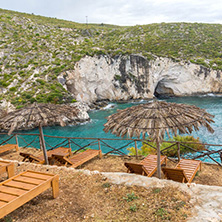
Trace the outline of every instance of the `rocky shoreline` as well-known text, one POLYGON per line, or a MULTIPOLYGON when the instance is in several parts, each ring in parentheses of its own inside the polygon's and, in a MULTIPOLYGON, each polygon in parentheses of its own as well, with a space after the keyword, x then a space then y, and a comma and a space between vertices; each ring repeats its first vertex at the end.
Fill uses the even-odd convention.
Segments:
MULTIPOLYGON (((129 103, 136 102, 147 101, 147 102, 151 100, 156 97, 152 97, 154 98, 146 99, 139 99, 119 100, 113 100, 113 101, 106 99, 102 100, 98 100, 94 102, 84 103, 86 102, 76 102, 68 104, 70 106, 74 108, 79 110, 78 116, 73 119, 73 120, 68 122, 68 124, 77 124, 84 123, 90 121, 89 113, 87 112, 94 110, 103 110, 112 105, 111 103, 129 103)), ((14 105, 4 99, 4 100, 1 101, 0 106, 0 119, 3 115, 3 114, 11 112, 15 110, 16 109, 14 105)), ((189 96, 198 96, 203 97, 207 96, 216 97, 221 97, 222 95, 221 93, 195 93, 189 96)), ((177 97, 183 97, 181 96, 170 96, 166 94, 167 95, 163 95, 159 98, 163 99, 177 97)), ((64 121, 66 122, 66 120, 64 117, 64 121)))

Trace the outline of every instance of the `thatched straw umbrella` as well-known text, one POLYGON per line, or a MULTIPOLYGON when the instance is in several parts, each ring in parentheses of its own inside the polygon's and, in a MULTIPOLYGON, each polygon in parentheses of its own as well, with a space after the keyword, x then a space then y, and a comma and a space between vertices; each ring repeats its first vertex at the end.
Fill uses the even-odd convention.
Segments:
POLYGON ((0 108, 0 118, 2 118, 7 115, 7 112, 3 109, 0 108))
POLYGON ((59 125, 64 126, 67 124, 64 120, 73 122, 79 111, 78 109, 71 107, 67 105, 43 104, 33 103, 33 104, 9 113, 4 117, 0 119, 0 129, 4 131, 8 131, 9 136, 14 130, 19 130, 30 129, 38 127, 39 128, 41 145, 42 145, 44 155, 46 164, 48 164, 48 160, 46 150, 43 132, 42 127, 44 126, 59 125))
POLYGON ((215 131, 211 128, 210 123, 214 122, 212 119, 214 116, 208 113, 204 110, 192 105, 170 103, 162 101, 154 101, 149 103, 131 107, 123 110, 118 110, 118 112, 107 117, 107 123, 104 124, 104 131, 106 132, 110 131, 115 135, 123 137, 127 135, 131 138, 135 136, 140 138, 141 134, 144 140, 147 135, 151 141, 156 142, 157 146, 157 159, 158 169, 157 171, 159 179, 161 174, 160 157, 160 144, 163 140, 166 132, 170 138, 170 131, 173 135, 177 135, 177 132, 184 134, 185 133, 192 133, 193 130, 199 130, 199 126, 203 126, 207 128, 209 132, 213 133, 215 131))

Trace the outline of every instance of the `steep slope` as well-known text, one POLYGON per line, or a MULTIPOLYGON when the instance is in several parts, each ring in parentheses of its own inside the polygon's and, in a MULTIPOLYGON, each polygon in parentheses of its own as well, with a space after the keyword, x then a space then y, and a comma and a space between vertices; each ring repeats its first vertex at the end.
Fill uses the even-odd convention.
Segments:
MULTIPOLYGON (((214 70, 222 70, 222 25, 212 24, 166 23, 129 27, 122 27, 100 24, 101 25, 91 24, 87 25, 61 20, 32 15, 5 10, 0 10, 0 31, 1 35, 0 44, 0 101, 6 100, 9 101, 17 107, 23 106, 26 102, 49 102, 62 103, 75 101, 79 94, 74 88, 69 86, 69 72, 75 73, 78 61, 85 57, 94 59, 101 56, 111 58, 111 61, 118 60, 119 57, 135 54, 142 56, 146 60, 148 65, 159 59, 159 67, 161 62, 160 57, 171 58, 173 62, 185 61, 198 64, 204 67, 210 72, 214 70), (62 77, 58 82, 58 76, 62 77)), ((149 90, 150 97, 154 90, 148 85, 139 85, 143 88, 139 93, 139 97, 143 97, 142 92, 149 90)), ((115 74, 111 81, 115 86, 115 82, 125 77, 115 74)), ((96 99, 107 99, 104 97, 99 96, 86 101, 93 101, 96 99)), ((122 95, 120 99, 128 99, 131 97, 122 95)), ((124 91, 120 83, 120 94, 124 91)), ((220 82, 220 71, 218 71, 218 78, 220 82)), ((119 97, 112 97, 113 100, 119 97)), ((121 71, 121 66, 117 68, 121 71)), ((105 76, 108 73, 103 72, 105 76)), ((219 88, 216 92, 220 92, 219 88)))

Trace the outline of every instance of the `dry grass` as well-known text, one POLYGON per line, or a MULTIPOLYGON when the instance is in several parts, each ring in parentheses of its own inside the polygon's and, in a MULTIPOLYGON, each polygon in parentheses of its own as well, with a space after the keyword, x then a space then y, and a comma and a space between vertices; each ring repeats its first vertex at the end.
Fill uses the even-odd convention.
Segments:
MULTIPOLYGON (((152 221, 185 221, 190 214, 191 204, 189 203, 190 197, 187 193, 181 191, 174 188, 167 188, 161 189, 157 188, 129 187, 121 185, 114 185, 99 174, 88 176, 79 172, 69 171, 62 168, 52 168, 48 172, 59 174, 60 178, 60 194, 58 198, 52 200, 51 192, 47 191, 27 203, 7 216, 5 219, 0 220, 0 222, 18 221, 26 222, 31 221, 35 222, 40 221, 152 221)), ((82 169, 95 170, 103 172, 126 172, 124 165, 126 159, 113 156, 101 158, 96 158, 81 166, 82 169)), ((222 168, 218 166, 214 165, 203 164, 202 170, 196 176, 193 182, 201 184, 215 185, 222 186, 222 168)), ((45 172, 46 168, 41 165, 28 164, 24 165, 22 164, 16 168, 18 173, 27 169, 36 170, 45 172)), ((15 159, 20 161, 23 159, 15 152, 11 151, 0 157, 6 159, 15 159)), ((32 149, 24 151, 31 152, 36 155, 41 155, 40 151, 32 149)), ((176 164, 169 161, 167 166, 173 167, 176 164)), ((126 161, 139 162, 140 160, 131 159, 126 161)))
MULTIPOLYGON (((59 174, 60 178, 60 194, 58 198, 52 200, 51 191, 46 191, 24 205, 10 214, 4 219, 0 221, 34 222, 51 221, 136 221, 184 221, 190 214, 190 203, 189 205, 190 196, 184 192, 170 188, 158 189, 160 188, 145 188, 136 186, 130 187, 112 184, 99 174, 89 176, 79 172, 67 171, 57 168, 49 169, 49 171, 47 172, 59 174)), ((40 165, 29 164, 29 167, 22 165, 17 167, 17 173, 28 169, 46 172, 46 170, 40 165)))
MULTIPOLYGON (((97 158, 94 158, 94 159, 90 161, 77 168, 82 169, 87 169, 91 171, 98 170, 96 171, 105 172, 126 172, 126 167, 124 166, 124 162, 140 162, 141 160, 137 160, 134 158, 128 159, 128 158, 113 156, 106 156, 101 159, 97 158)), ((222 167, 218 166, 219 165, 203 163, 202 166, 202 170, 198 172, 193 181, 193 183, 207 185, 222 186, 222 167)), ((0 155, 0 158, 6 159, 10 159, 22 161, 23 157, 21 157, 18 153, 9 151, 9 152, 0 155)), ((42 155, 42 152, 39 150, 31 148, 20 148, 20 151, 23 152, 31 153, 37 156, 42 155)), ((177 164, 170 161, 168 159, 167 166, 168 167, 173 167, 177 164)), ((153 175, 156 176, 156 174, 153 175)))
MULTIPOLYGON (((111 156, 109 156, 109 157, 101 159, 97 158, 83 165, 82 168, 92 170, 97 170, 101 172, 126 172, 126 167, 124 166, 124 162, 139 162, 142 160, 137 160, 133 157, 131 160, 119 157, 111 156)), ((219 166, 214 164, 208 164, 204 163, 203 162, 201 171, 198 172, 193 181, 193 183, 207 185, 222 186, 222 167, 219 166)), ((168 160, 167 167, 173 167, 177 164, 168 160)), ((156 176, 156 174, 153 175, 156 176)))

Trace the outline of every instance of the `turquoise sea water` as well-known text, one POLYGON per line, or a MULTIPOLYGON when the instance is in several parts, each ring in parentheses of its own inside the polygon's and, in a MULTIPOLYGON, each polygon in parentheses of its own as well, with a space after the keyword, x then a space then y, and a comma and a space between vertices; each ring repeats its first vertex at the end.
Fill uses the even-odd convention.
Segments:
MULTIPOLYGON (((91 111, 89 114, 92 121, 76 126, 71 126, 61 127, 57 126, 53 127, 44 127, 44 134, 54 136, 72 137, 103 138, 119 138, 109 133, 105 133, 103 130, 103 125, 106 121, 105 117, 106 117, 114 113, 119 109, 123 109, 140 103, 144 103, 146 101, 139 101, 141 102, 124 103, 120 104, 114 103, 110 104, 106 109, 97 111, 91 111)), ((209 133, 205 128, 201 128, 199 131, 191 133, 195 137, 199 137, 202 142, 207 143, 218 144, 222 144, 222 97, 213 95, 207 95, 209 96, 191 97, 173 98, 165 99, 165 101, 172 102, 190 104, 206 109, 211 114, 215 115, 214 121, 216 122, 211 125, 215 131, 213 134, 209 133)), ((93 140, 73 140, 72 149, 75 150, 79 145, 81 146, 85 145, 93 148, 93 145, 87 145, 93 140)), ((115 148, 119 148, 129 142, 123 141, 104 141, 115 148)), ((59 139, 45 138, 47 143, 51 145, 55 145, 64 141, 64 139, 59 139)), ((111 150, 109 147, 102 143, 102 151, 107 152, 111 150)), ((38 133, 38 129, 27 131, 23 131, 23 133, 38 133)), ((35 138, 30 136, 28 138, 26 135, 25 139, 30 142, 35 138)), ((19 138, 19 142, 20 146, 24 145, 23 139, 19 138)), ((222 147, 209 147, 209 149, 222 149, 222 147)), ((39 147, 37 139, 33 146, 39 147)), ((125 147, 122 151, 126 153, 128 152, 125 147)), ((216 159, 219 161, 219 156, 215 154, 216 159)), ((134 146, 134 142, 128 146, 129 147, 134 146)), ((67 141, 62 144, 63 146, 68 143, 67 141)), ((139 148, 141 144, 139 142, 138 146, 139 148)), ((47 145, 48 150, 51 147, 47 145)), ((94 145, 97 147, 99 145, 94 145)))

